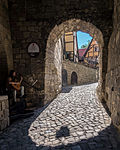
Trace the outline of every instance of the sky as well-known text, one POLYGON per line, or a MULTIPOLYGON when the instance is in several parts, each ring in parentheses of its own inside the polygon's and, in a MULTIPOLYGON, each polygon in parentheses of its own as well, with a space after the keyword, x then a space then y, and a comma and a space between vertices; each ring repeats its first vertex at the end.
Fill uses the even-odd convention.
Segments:
POLYGON ((79 31, 77 31, 77 37, 78 45, 78 49, 80 49, 82 45, 89 43, 88 42, 89 39, 91 42, 92 38, 88 33, 87 33, 79 31))

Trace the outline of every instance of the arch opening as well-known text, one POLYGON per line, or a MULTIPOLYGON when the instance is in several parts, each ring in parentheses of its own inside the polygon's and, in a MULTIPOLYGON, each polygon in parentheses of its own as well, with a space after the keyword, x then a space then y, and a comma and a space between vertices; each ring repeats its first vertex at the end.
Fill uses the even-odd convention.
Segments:
POLYGON ((71 77, 71 84, 73 85, 77 85, 78 81, 78 77, 76 72, 72 72, 71 77))
POLYGON ((67 81, 68 73, 67 75, 67 70, 66 69, 62 69, 62 86, 67 86, 68 82, 67 81))
MULTIPOLYGON (((68 32, 79 31, 79 30, 83 32, 87 33, 97 41, 99 46, 100 52, 99 65, 100 63, 99 68, 103 68, 102 67, 102 51, 104 44, 102 32, 98 29, 92 24, 88 22, 83 21, 79 19, 73 19, 66 21, 57 26, 57 24, 50 33, 48 38, 46 48, 45 67, 45 88, 44 86, 45 96, 44 103, 46 103, 50 101, 56 97, 58 93, 60 93, 62 86, 62 63, 63 55, 62 50, 63 52, 63 47, 60 46, 63 41, 62 42, 61 38, 64 34, 68 32), (49 63, 49 68, 48 66, 49 63)), ((100 69, 99 70, 100 78, 101 76, 102 70, 100 69)))

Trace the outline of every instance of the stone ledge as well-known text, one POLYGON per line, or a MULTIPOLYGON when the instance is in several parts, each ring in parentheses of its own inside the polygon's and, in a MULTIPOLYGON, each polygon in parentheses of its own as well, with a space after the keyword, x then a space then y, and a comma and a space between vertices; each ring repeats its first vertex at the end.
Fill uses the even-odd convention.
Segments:
POLYGON ((9 127, 9 107, 8 100, 8 96, 0 96, 0 131, 4 130, 8 125, 9 127))
POLYGON ((2 95, 4 96, 0 96, 0 102, 7 100, 8 100, 8 96, 2 95))

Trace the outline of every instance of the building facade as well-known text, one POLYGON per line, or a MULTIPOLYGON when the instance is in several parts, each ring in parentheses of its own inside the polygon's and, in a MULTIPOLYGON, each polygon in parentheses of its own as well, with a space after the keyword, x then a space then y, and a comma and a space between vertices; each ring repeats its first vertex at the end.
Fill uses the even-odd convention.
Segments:
POLYGON ((99 46, 97 42, 97 41, 94 40, 96 39, 92 39, 92 40, 89 46, 88 47, 87 52, 86 50, 84 62, 90 65, 90 66, 97 67, 98 67, 99 60, 98 62, 99 54, 99 46))
POLYGON ((63 59, 68 59, 75 62, 78 62, 78 53, 77 38, 77 33, 75 32, 68 32, 64 34, 64 43, 65 47, 64 45, 63 59))

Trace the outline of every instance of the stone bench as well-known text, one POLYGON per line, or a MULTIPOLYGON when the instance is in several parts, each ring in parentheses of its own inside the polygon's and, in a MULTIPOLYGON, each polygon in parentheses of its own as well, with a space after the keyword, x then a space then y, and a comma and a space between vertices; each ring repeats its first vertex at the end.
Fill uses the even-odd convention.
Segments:
POLYGON ((8 100, 8 96, 0 96, 0 131, 1 131, 7 127, 8 125, 9 127, 9 107, 8 100))

